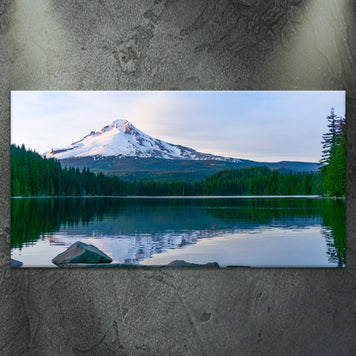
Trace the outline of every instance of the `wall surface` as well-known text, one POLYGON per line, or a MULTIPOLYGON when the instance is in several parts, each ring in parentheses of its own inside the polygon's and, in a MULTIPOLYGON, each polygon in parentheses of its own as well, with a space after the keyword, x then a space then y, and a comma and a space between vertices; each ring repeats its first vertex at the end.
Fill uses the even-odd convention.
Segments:
POLYGON ((356 355, 356 144, 356 0, 196 0, 108 1, 1 0, 0 5, 0 66, 1 70, 0 105, 0 194, 0 355, 326 355, 356 355), (347 89, 347 269, 317 269, 133 270, 91 270, 10 269, 10 90, 31 90, 131 90, 142 89, 192 90, 347 89))

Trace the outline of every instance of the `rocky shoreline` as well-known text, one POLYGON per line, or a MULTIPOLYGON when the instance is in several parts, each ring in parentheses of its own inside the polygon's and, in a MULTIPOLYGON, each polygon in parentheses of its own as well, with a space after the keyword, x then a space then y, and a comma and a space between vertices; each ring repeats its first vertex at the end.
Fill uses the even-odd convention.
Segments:
MULTIPOLYGON (((132 269, 153 268, 220 268, 219 264, 216 262, 211 262, 204 264, 199 264, 187 262, 183 260, 175 260, 166 265, 159 265, 145 266, 129 264, 111 263, 113 261, 110 257, 93 245, 91 245, 78 241, 76 241, 63 252, 54 257, 51 261, 59 268, 128 268, 132 269)), ((11 259, 11 267, 22 267, 23 262, 11 259)))

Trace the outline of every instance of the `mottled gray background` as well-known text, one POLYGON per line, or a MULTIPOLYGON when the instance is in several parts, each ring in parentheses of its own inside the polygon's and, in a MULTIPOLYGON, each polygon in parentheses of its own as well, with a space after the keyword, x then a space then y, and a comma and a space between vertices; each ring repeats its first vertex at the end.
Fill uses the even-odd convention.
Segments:
POLYGON ((356 110, 356 0, 270 0, 113 1, 0 0, 1 131, 0 182, 0 355, 7 355, 259 355, 356 355, 356 258, 355 215, 356 173, 355 154, 356 131, 354 117, 356 110), (347 89, 347 268, 343 270, 307 269, 151 270, 83 270, 9 269, 10 245, 10 93, 12 89, 38 90, 159 89, 179 90, 308 89, 347 89))

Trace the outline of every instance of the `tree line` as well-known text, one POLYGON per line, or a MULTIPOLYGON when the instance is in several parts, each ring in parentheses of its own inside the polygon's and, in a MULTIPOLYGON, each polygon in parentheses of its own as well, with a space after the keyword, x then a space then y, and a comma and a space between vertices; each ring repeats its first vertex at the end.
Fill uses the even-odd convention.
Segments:
POLYGON ((116 177, 105 176, 103 173, 95 174, 86 168, 79 170, 79 168, 67 167, 63 168, 58 160, 44 158, 34 151, 26 149, 24 145, 20 146, 11 145, 11 191, 13 196, 77 196, 90 195, 123 196, 132 195, 143 196, 162 196, 233 195, 297 195, 322 194, 321 174, 317 172, 299 172, 271 170, 266 167, 257 167, 225 169, 214 174, 203 180, 192 182, 176 182, 142 181, 129 182, 116 177))

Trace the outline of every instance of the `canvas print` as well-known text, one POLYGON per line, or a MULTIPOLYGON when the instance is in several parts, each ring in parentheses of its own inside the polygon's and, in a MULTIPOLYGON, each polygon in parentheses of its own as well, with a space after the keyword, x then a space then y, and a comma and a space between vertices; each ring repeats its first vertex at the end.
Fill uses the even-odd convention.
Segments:
POLYGON ((87 268, 92 267, 176 267, 345 267, 345 91, 11 91, 11 267, 87 268))

